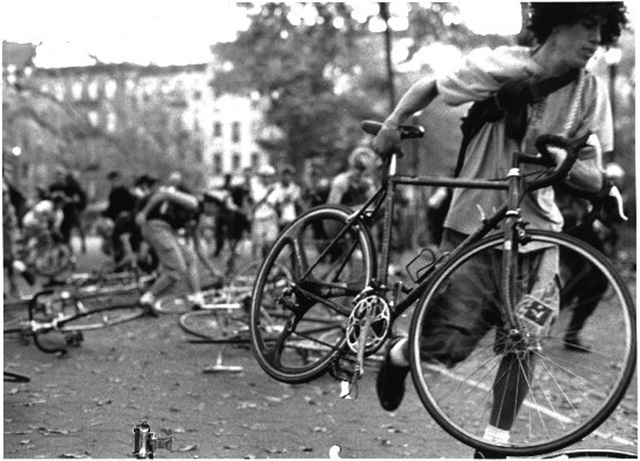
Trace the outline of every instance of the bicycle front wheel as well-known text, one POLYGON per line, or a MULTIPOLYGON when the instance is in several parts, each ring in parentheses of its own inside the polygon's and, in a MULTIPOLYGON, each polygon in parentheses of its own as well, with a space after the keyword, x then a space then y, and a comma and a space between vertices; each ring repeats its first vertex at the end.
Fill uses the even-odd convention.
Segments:
POLYGON ((410 358, 414 383, 420 398, 431 416, 455 438, 481 451, 491 451, 506 455, 532 456, 559 450, 591 434, 609 417, 624 396, 634 373, 636 360, 635 308, 627 287, 608 260, 593 248, 574 238, 561 234, 531 230, 520 245, 513 281, 513 302, 524 330, 505 331, 502 325, 500 285, 501 259, 504 240, 500 235, 484 239, 444 265, 435 275, 413 316, 410 331, 410 358), (541 251, 556 256, 555 274, 546 274, 557 300, 555 314, 550 299, 536 300, 531 291, 540 276, 541 251), (527 321, 538 320, 548 314, 553 321, 546 328, 534 329, 527 321), (590 339, 593 346, 589 354, 581 342, 590 339))
POLYGON ((357 223, 349 223, 350 209, 339 206, 321 206, 313 209, 301 216, 280 234, 261 266, 252 293, 250 316, 250 331, 253 351, 260 366, 274 379, 288 383, 308 382, 326 371, 345 344, 345 332, 354 297, 364 289, 375 273, 374 248, 370 234, 365 226, 357 223))

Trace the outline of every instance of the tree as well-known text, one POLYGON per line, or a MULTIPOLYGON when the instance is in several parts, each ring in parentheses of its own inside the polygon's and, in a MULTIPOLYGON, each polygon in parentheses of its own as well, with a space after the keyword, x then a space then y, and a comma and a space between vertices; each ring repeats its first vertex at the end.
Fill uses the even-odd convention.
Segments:
MULTIPOLYGON (((284 135, 280 143, 262 143, 264 148, 271 151, 274 161, 285 161, 300 167, 305 158, 320 156, 328 160, 327 164, 342 166, 349 150, 362 141, 360 121, 366 118, 381 119, 388 111, 388 95, 389 80, 382 35, 370 33, 369 24, 380 12, 374 7, 360 20, 355 20, 357 4, 333 3, 269 3, 248 9, 250 25, 235 42, 219 44, 213 47, 216 63, 212 85, 217 92, 245 92, 256 91, 267 100, 265 115, 266 123, 277 127, 284 135)), ((433 3, 429 9, 410 3, 409 17, 410 27, 401 34, 414 40, 408 59, 422 46, 438 40, 446 40, 460 45, 472 42, 498 40, 494 37, 477 39, 458 19, 458 10, 453 4, 433 3)), ((412 75, 398 75, 398 88, 404 90, 416 77, 412 75)))

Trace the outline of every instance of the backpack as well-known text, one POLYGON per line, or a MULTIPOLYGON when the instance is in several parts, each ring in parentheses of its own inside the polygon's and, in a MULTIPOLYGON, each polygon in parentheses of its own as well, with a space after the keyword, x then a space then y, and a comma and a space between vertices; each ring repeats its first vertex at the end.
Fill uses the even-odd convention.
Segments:
POLYGON ((507 80, 493 97, 480 101, 475 102, 462 120, 461 129, 463 135, 454 176, 458 177, 462 169, 467 149, 471 141, 485 124, 497 121, 505 118, 506 133, 509 138, 521 142, 525 134, 527 126, 527 106, 541 99, 578 79, 581 70, 575 69, 559 76, 541 79, 531 77, 507 80))

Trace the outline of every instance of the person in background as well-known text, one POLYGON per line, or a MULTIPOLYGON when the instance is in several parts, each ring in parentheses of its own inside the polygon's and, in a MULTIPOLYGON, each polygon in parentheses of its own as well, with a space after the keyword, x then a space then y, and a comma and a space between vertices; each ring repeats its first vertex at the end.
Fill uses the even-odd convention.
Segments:
POLYGON ((181 239, 179 233, 193 218, 199 207, 198 199, 190 193, 177 189, 174 177, 168 186, 161 186, 155 182, 136 215, 135 220, 142 232, 142 235, 156 253, 159 263, 159 275, 154 283, 140 298, 138 302, 141 306, 145 307, 150 315, 157 315, 153 308, 158 298, 173 289, 176 284, 185 283, 192 296, 192 302, 196 305, 202 305, 199 274, 197 264, 196 256, 189 244, 181 239))
POLYGON ((142 232, 135 220, 135 216, 138 210, 142 207, 151 191, 157 179, 147 175, 141 175, 134 181, 133 194, 136 199, 136 203, 131 211, 123 211, 119 213, 114 222, 111 238, 119 243, 119 247, 122 251, 118 255, 118 259, 115 260, 116 266, 115 271, 123 270, 128 266, 139 269, 145 272, 150 273, 156 269, 158 262, 156 254, 142 236, 142 232))
POLYGON ((264 258, 277 237, 279 228, 279 218, 274 197, 273 197, 275 170, 271 165, 263 165, 258 172, 258 176, 253 184, 252 193, 253 210, 251 214, 252 218, 252 241, 253 245, 252 249, 254 257, 264 258))
POLYGON ((75 227, 79 232, 81 240, 81 248, 83 253, 86 253, 86 241, 83 226, 81 220, 82 213, 86 206, 86 193, 72 173, 61 167, 56 170, 55 180, 49 188, 48 193, 53 194, 57 193, 61 194, 64 199, 62 207, 63 219, 60 227, 60 231, 62 235, 63 241, 71 246, 71 233, 75 227))
POLYGON ((253 205, 251 192, 253 173, 251 167, 243 168, 241 179, 239 183, 231 185, 230 190, 231 198, 238 211, 238 220, 239 218, 238 228, 241 235, 241 238, 246 235, 250 235, 251 231, 251 222, 250 217, 251 209, 253 205))
POLYGON ((279 231, 281 231, 294 221, 302 209, 302 194, 300 186, 294 180, 295 169, 289 165, 285 165, 280 172, 280 179, 274 185, 272 193, 272 199, 279 217, 278 222, 279 231))
POLYGON ((137 201, 133 193, 123 182, 122 174, 115 170, 108 173, 107 178, 110 184, 107 207, 102 213, 102 220, 98 225, 99 229, 105 229, 101 233, 105 242, 109 240, 109 246, 105 245, 105 251, 111 253, 114 261, 117 265, 122 259, 125 251, 122 246, 122 242, 119 237, 113 235, 113 230, 116 222, 121 215, 127 216, 131 216, 137 201))
POLYGON ((338 203, 349 207, 355 209, 362 205, 371 197, 375 190, 375 183, 373 179, 373 170, 375 163, 376 154, 373 150, 367 147, 357 147, 350 153, 348 161, 348 169, 342 173, 338 174, 331 182, 330 188, 327 200, 328 203, 338 203))
MULTIPOLYGON (((3 177, 2 192, 3 228, 3 259, 4 271, 7 275, 9 286, 9 294, 14 297, 18 297, 19 293, 17 286, 13 264, 14 264, 14 242, 18 228, 15 210, 10 199, 9 189, 3 177)), ((7 297, 7 293, 3 292, 5 300, 7 297)))
POLYGON ((330 180, 323 174, 322 162, 317 159, 310 162, 302 190, 302 200, 305 209, 310 209, 316 206, 327 203, 330 190, 330 180))

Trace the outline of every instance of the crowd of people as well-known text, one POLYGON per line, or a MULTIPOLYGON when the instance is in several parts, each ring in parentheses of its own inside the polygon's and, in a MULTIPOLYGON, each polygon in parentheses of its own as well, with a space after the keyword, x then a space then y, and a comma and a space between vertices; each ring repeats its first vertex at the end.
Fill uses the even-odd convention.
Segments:
POLYGON ((164 181, 145 175, 136 178, 130 188, 123 184, 120 172, 111 172, 108 177, 111 182, 107 208, 103 213, 99 226, 106 242, 105 250, 111 253, 117 266, 145 263, 145 270, 157 270, 159 275, 154 284, 141 296, 140 301, 153 314, 153 304, 164 294, 179 287, 188 293, 195 310, 201 305, 200 286, 202 269, 221 282, 233 269, 235 261, 239 257, 238 244, 243 241, 251 242, 249 250, 251 258, 263 258, 280 232, 296 219, 299 214, 310 207, 334 200, 338 203, 356 205, 353 201, 354 194, 361 198, 373 192, 375 156, 369 148, 358 148, 354 153, 348 171, 331 181, 327 180, 318 170, 317 164, 311 167, 304 188, 296 181, 294 168, 286 164, 278 171, 270 165, 264 165, 255 172, 248 168, 234 181, 231 175, 225 175, 223 185, 198 194, 187 187, 178 172, 171 172, 164 181))
MULTIPOLYGON (((75 172, 60 167, 55 170, 55 176, 49 187, 38 187, 36 199, 30 202, 21 191, 11 183, 7 175, 3 175, 3 250, 4 270, 7 277, 8 295, 19 296, 16 277, 20 275, 32 286, 35 282, 35 275, 19 256, 18 251, 20 246, 28 251, 34 249, 42 236, 47 235, 56 242, 63 242, 73 249, 71 242, 74 229, 79 233, 82 253, 86 252, 86 239, 81 215, 87 204, 87 196, 75 172)), ((71 262, 75 264, 75 256, 71 255, 71 262)))
MULTIPOLYGON (((279 233, 306 209, 331 201, 354 206, 366 199, 375 187, 375 155, 371 149, 360 146, 350 155, 346 171, 329 181, 320 162, 312 162, 300 183, 293 167, 286 164, 278 170, 268 164, 255 169, 245 168, 238 178, 226 173, 223 185, 199 194, 185 186, 181 173, 175 171, 161 179, 145 174, 127 178, 121 171, 112 171, 105 175, 110 187, 105 208, 91 227, 102 239, 101 250, 112 259, 113 270, 135 267, 144 271, 161 270, 159 281, 142 299, 143 304, 150 304, 175 283, 186 281, 190 291, 199 292, 198 276, 195 271, 200 264, 210 273, 220 277, 233 269, 239 245, 244 239, 250 242, 251 257, 263 258, 279 233), (220 261, 223 254, 227 261, 220 261)), ((44 230, 76 251, 86 252, 88 224, 83 215, 87 202, 87 195, 74 172, 58 166, 49 186, 37 188, 35 200, 29 200, 14 187, 6 174, 3 179, 3 207, 4 267, 9 289, 5 296, 18 296, 17 279, 21 274, 32 285, 36 276, 15 258, 17 245, 27 245, 44 230), (76 234, 80 243, 77 250, 71 242, 76 234)))

